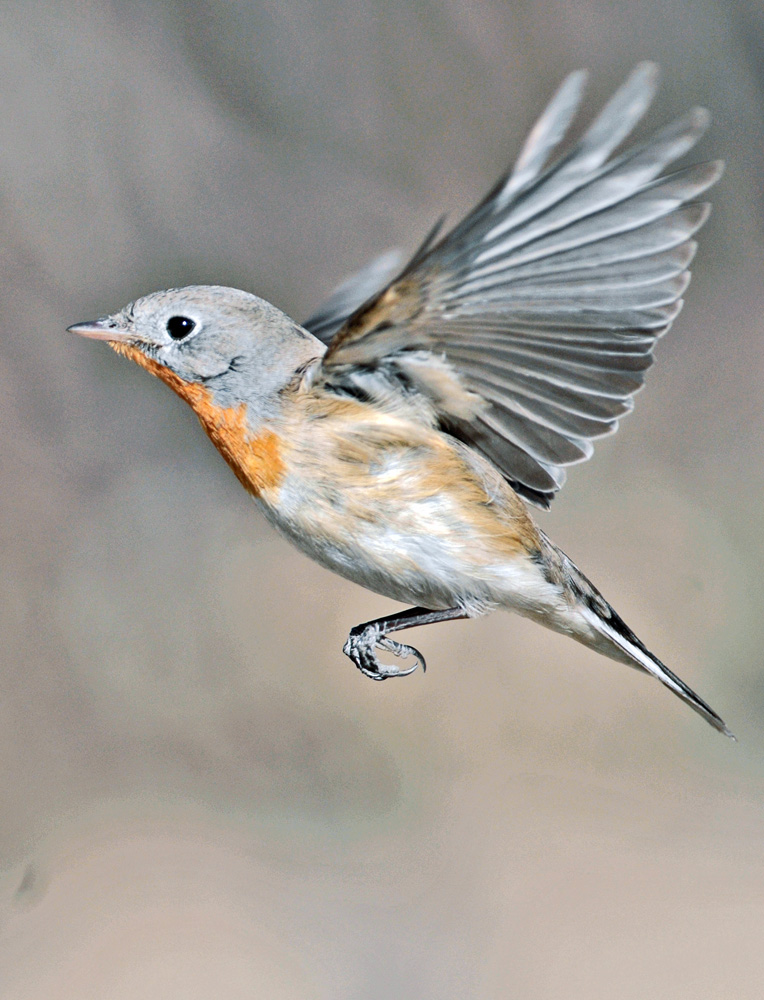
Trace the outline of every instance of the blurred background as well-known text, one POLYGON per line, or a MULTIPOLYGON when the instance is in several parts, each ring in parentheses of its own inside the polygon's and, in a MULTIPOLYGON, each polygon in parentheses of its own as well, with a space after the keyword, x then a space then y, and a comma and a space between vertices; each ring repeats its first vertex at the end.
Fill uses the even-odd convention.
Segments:
POLYGON ((626 6, 599 0, 383 2, 21 0, 0 11, 0 446, 2 561, 0 580, 0 979, 4 1000, 68 998, 353 998, 761 998, 764 975, 764 679, 763 207, 764 15, 755 0, 634 0, 626 6), (699 102, 713 109, 715 124, 694 157, 726 159, 684 312, 664 342, 634 414, 570 479, 542 525, 593 579, 647 644, 718 709, 740 740, 727 742, 659 685, 514 616, 440 625, 411 636, 430 662, 429 673, 382 686, 365 680, 340 653, 348 628, 396 606, 312 565, 264 523, 183 402, 106 347, 63 332, 161 286, 208 282, 245 287, 303 319, 342 278, 391 245, 413 250, 440 212, 463 213, 513 160, 528 128, 567 71, 590 67, 589 114, 606 99, 638 59, 662 64, 664 84, 643 133, 699 102))

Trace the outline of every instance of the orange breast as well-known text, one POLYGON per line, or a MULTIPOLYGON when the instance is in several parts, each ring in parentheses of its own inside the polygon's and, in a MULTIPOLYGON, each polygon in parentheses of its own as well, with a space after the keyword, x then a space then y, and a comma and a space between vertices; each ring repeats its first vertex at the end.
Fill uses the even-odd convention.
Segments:
POLYGON ((247 425, 245 404, 224 408, 214 405, 211 391, 201 384, 187 382, 167 368, 142 354, 138 349, 122 343, 110 342, 115 351, 131 359, 164 382, 192 407, 209 436, 244 487, 255 496, 277 488, 284 476, 285 468, 282 456, 281 438, 271 430, 265 430, 253 436, 247 425))

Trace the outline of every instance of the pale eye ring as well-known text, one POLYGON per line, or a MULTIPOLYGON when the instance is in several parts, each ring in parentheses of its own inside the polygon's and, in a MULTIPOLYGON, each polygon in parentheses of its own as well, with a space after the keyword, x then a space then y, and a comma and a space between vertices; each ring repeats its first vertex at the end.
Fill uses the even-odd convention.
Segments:
POLYGON ((172 339, 177 341, 183 339, 192 333, 196 327, 195 321, 186 316, 174 315, 167 320, 166 327, 167 333, 172 339))

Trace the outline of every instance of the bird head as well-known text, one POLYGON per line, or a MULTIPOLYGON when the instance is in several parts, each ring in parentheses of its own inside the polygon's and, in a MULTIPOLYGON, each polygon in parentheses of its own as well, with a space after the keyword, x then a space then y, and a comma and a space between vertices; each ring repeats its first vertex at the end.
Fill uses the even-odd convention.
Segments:
POLYGON ((245 291, 217 286, 190 286, 160 291, 140 298, 117 313, 94 321, 73 324, 68 330, 90 338, 107 341, 114 350, 132 359, 168 384, 192 405, 201 392, 217 406, 225 408, 246 403, 254 417, 266 418, 277 402, 278 393, 294 378, 295 371, 324 351, 323 344, 269 303, 245 291))

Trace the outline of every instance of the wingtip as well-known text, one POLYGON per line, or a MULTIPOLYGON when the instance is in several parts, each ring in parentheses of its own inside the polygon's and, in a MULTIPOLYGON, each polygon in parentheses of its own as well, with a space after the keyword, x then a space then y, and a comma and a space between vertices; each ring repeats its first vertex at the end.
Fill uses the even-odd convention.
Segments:
POLYGON ((723 175, 726 168, 725 160, 717 159, 709 162, 710 173, 713 175, 713 179, 711 183, 716 183, 723 175))
POLYGON ((699 130, 704 132, 710 125, 712 120, 712 116, 710 110, 702 106, 693 106, 688 113, 688 117, 693 126, 699 130))
POLYGON ((587 83, 590 75, 589 70, 584 68, 580 68, 569 73, 564 79, 559 89, 566 88, 577 91, 580 95, 587 83))
POLYGON ((657 91, 660 81, 661 72, 658 64, 648 60, 637 63, 628 75, 619 90, 626 92, 633 92, 647 95, 645 107, 651 103, 657 91))
POLYGON ((660 76, 660 67, 658 63, 652 60, 640 60, 635 66, 632 72, 635 74, 640 73, 654 77, 660 76))

